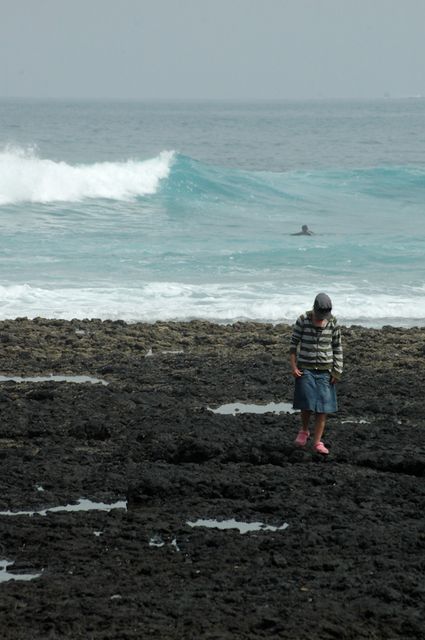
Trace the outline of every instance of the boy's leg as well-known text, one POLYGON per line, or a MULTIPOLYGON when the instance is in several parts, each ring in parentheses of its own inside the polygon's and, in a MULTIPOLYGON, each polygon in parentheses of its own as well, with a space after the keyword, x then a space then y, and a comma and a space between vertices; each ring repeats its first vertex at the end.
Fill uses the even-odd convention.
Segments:
POLYGON ((295 441, 295 445, 303 447, 306 444, 309 437, 309 425, 310 417, 312 412, 305 410, 301 410, 301 421, 302 425, 300 430, 295 441))
POLYGON ((302 430, 304 431, 308 431, 309 429, 309 424, 312 411, 308 410, 301 410, 301 414, 302 430))
POLYGON ((316 413, 315 419, 314 440, 314 445, 317 445, 321 440, 324 432, 326 421, 326 413, 316 413))

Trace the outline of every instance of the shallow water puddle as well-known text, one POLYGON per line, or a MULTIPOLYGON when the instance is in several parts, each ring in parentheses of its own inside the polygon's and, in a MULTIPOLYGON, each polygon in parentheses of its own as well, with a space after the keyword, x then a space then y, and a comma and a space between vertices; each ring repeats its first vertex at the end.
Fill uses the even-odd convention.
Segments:
POLYGON ((14 376, 6 376, 0 375, 0 383, 11 381, 19 383, 28 382, 69 382, 81 384, 85 383, 100 384, 107 386, 109 383, 104 380, 89 376, 81 375, 52 375, 45 376, 30 376, 26 377, 14 376))
POLYGON ((150 349, 145 353, 145 358, 148 357, 154 357, 156 354, 160 353, 166 355, 180 355, 184 353, 184 349, 177 349, 163 350, 159 352, 153 352, 152 348, 148 348, 150 349))
POLYGON ((222 405, 215 409, 208 407, 206 408, 210 411, 217 414, 236 415, 242 413, 247 413, 262 414, 270 412, 273 413, 293 413, 297 412, 293 408, 291 403, 284 402, 278 403, 271 402, 267 404, 263 404, 241 403, 237 402, 222 405))
POLYGON ((241 534, 243 534, 254 531, 277 531, 286 529, 289 525, 285 523, 279 527, 270 525, 260 522, 242 522, 232 519, 220 521, 212 519, 199 519, 193 522, 187 521, 187 524, 192 527, 198 527, 217 528, 222 530, 233 529, 238 529, 241 534))
POLYGON ((86 511, 99 510, 108 512, 114 509, 127 509, 127 501, 119 501, 110 504, 99 502, 99 503, 86 499, 79 499, 76 504, 72 504, 47 508, 42 510, 14 511, 0 511, 0 515, 9 516, 16 516, 25 515, 29 516, 36 515, 46 516, 48 513, 69 512, 86 511))
POLYGON ((10 573, 7 569, 15 564, 8 560, 0 560, 0 582, 6 582, 11 580, 16 581, 29 581, 39 577, 43 574, 40 573, 24 573, 20 574, 10 573))
POLYGON ((155 535, 151 537, 149 541, 149 546, 152 547, 161 547, 165 545, 165 543, 161 536, 159 535, 155 535))
MULTIPOLYGON (((149 541, 149 546, 151 547, 155 547, 159 548, 164 546, 167 544, 159 534, 155 534, 157 535, 152 536, 149 541)), ((173 547, 176 551, 180 551, 180 549, 177 543, 177 539, 175 537, 169 544, 169 546, 173 547)))

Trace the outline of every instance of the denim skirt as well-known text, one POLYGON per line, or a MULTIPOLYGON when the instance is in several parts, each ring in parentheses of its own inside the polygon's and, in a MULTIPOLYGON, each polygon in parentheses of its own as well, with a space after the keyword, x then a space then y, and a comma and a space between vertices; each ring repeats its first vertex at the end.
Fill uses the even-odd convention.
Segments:
POLYGON ((337 406, 336 385, 331 383, 331 374, 327 371, 323 371, 304 369, 303 375, 295 380, 295 385, 293 407, 295 409, 312 411, 318 413, 333 413, 337 411, 337 406))

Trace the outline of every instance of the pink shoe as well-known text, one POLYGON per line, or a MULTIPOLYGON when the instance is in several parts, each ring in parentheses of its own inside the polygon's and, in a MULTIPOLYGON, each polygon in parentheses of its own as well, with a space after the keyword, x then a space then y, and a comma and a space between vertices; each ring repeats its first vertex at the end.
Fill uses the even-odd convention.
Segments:
POLYGON ((308 439, 310 435, 309 431, 300 430, 295 440, 296 445, 301 447, 305 446, 308 439))
POLYGON ((329 450, 327 449, 323 443, 324 442, 320 442, 314 445, 314 451, 317 453, 325 455, 329 454, 329 450))

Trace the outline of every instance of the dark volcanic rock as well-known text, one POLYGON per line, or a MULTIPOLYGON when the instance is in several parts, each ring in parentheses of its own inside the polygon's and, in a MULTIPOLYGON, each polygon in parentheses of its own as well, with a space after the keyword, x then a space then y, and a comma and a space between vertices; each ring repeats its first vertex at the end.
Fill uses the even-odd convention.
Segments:
POLYGON ((0 383, 0 511, 36 511, 35 515, 0 515, 0 559, 9 561, 11 575, 42 573, 33 581, 0 581, 3 639, 214 639, 234 638, 384 640, 425 638, 424 608, 425 530, 423 518, 425 453, 424 426, 425 330, 344 328, 346 370, 339 388, 340 412, 329 420, 324 439, 332 452, 327 459, 292 447, 300 417, 292 414, 259 414, 219 415, 207 408, 234 401, 263 402, 292 400, 292 385, 287 354, 291 327, 246 323, 222 326, 202 322, 139 324, 94 320, 21 320, 0 322, 0 374, 18 376, 57 374, 89 375, 106 380, 109 385, 44 382, 0 383), (248 523, 261 522, 273 528, 241 534, 236 528, 224 530, 192 526, 197 519, 232 520, 248 523), (45 512, 46 508, 75 505, 82 497, 98 503, 127 502, 127 509, 45 512))

